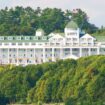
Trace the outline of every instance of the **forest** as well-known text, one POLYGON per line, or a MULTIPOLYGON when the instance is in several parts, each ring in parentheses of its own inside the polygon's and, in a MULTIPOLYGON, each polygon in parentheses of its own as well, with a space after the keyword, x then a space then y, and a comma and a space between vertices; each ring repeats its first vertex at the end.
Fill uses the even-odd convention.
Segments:
POLYGON ((30 104, 33 103, 38 103, 35 105, 44 105, 40 103, 65 103, 65 105, 104 105, 105 101, 105 56, 99 55, 97 56, 92 56, 81 58, 77 60, 70 59, 64 60, 59 60, 56 62, 49 62, 41 64, 35 65, 29 65, 24 67, 20 66, 8 65, 1 65, 0 68, 0 105, 5 105, 8 103, 26 103, 30 104))
POLYGON ((72 20, 76 22, 77 23, 79 28, 84 31, 89 33, 92 34, 98 31, 100 29, 93 24, 89 22, 89 18, 87 14, 83 11, 80 9, 75 9, 71 11, 72 10, 64 10, 56 8, 48 8, 42 9, 39 7, 35 8, 37 9, 32 9, 31 7, 27 7, 25 8, 17 6, 18 7, 13 8, 9 8, 1 9, 0 12, 0 36, 4 36, 21 35, 35 35, 35 31, 39 28, 41 28, 45 31, 46 35, 47 35, 52 32, 63 32, 65 27, 68 22, 72 20))

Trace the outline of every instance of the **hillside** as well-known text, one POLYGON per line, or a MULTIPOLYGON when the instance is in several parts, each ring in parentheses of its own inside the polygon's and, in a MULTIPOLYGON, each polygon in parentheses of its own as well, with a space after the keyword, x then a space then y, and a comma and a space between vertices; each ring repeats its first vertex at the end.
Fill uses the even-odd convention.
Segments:
POLYGON ((17 67, 8 65, 6 66, 1 66, 0 69, 0 105, 4 103, 4 104, 5 105, 5 103, 35 103, 39 102, 48 103, 56 103, 56 102, 60 103, 64 102, 68 105, 103 105, 102 102, 105 102, 105 56, 92 56, 78 59, 77 61, 68 59, 63 61, 61 60, 56 62, 46 63, 39 65, 31 65, 24 67, 19 66, 17 67))

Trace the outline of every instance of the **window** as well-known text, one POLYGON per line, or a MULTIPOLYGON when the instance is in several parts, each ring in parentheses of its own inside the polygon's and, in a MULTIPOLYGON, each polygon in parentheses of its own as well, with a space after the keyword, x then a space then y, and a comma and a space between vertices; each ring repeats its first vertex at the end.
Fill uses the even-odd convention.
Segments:
POLYGON ((77 41, 77 38, 73 38, 73 41, 77 41))
POLYGON ((17 49, 13 49, 14 53, 16 50, 17 49))
POLYGON ((58 39, 54 38, 52 39, 55 41, 58 39))
POLYGON ((92 38, 88 38, 88 40, 92 40, 92 38))
POLYGON ((16 43, 12 43, 11 45, 16 45, 16 43))
POLYGON ((25 43, 25 45, 29 45, 29 43, 25 43))
POLYGON ((36 43, 32 43, 31 45, 36 45, 36 43))
POLYGON ((71 49, 74 51, 78 51, 78 49, 76 48, 71 49))
POLYGON ((67 38, 67 41, 70 41, 71 39, 72 38, 67 38))
POLYGON ((9 43, 4 43, 4 45, 9 45, 9 43))
POLYGON ((78 35, 75 33, 70 33, 70 35, 78 35))
POLYGON ((72 33, 67 33, 68 36, 72 36, 77 35, 77 33, 71 32, 72 33))
POLYGON ((60 45, 60 43, 56 43, 56 45, 60 45))
POLYGON ((57 40, 60 41, 64 39, 60 38, 57 40))
POLYGON ((70 49, 68 48, 66 48, 65 51, 70 51, 70 49))
POLYGON ((38 43, 38 45, 42 45, 42 43, 38 43))
POLYGON ((50 45, 55 45, 55 43, 50 43, 50 45))
POLYGON ((18 43, 18 45, 22 45, 22 43, 18 43))

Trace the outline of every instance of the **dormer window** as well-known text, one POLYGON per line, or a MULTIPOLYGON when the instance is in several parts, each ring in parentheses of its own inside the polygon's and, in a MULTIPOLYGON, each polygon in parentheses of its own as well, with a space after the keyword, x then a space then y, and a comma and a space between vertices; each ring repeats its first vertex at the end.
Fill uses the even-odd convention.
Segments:
POLYGON ((0 40, 4 40, 4 37, 0 37, 0 40))
POLYGON ((42 37, 42 40, 46 40, 48 38, 46 37, 42 37))
POLYGON ((15 39, 20 40, 21 40, 21 36, 19 36, 15 39))
POLYGON ((36 36, 35 35, 34 40, 38 40, 38 37, 36 36))
POLYGON ((31 37, 27 36, 26 35, 25 40, 30 40, 30 38, 31 37))
POLYGON ((10 36, 9 35, 8 40, 13 40, 13 38, 14 37, 10 36))

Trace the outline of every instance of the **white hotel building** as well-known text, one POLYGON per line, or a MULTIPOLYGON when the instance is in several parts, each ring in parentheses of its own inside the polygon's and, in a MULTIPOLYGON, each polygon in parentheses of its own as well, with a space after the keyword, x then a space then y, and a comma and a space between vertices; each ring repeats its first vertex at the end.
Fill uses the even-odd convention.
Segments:
POLYGON ((64 33, 52 33, 46 36, 45 37, 44 32, 42 29, 38 29, 36 32, 35 36, 0 36, 0 64, 10 64, 21 65, 36 64, 40 64, 44 62, 48 62, 55 61, 58 59, 63 59, 72 58, 76 59, 80 57, 88 56, 93 55, 105 54, 105 36, 96 36, 94 37, 88 34, 81 35, 80 31, 76 23, 72 21, 65 26, 64 33))

